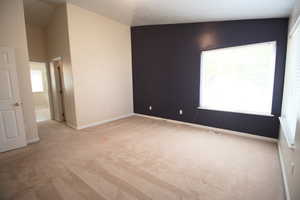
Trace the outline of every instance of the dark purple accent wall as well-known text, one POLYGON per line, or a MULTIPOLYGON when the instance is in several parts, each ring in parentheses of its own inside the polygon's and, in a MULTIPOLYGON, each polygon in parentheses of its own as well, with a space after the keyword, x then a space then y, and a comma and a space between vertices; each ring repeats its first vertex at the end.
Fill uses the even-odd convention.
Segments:
POLYGON ((160 25, 133 27, 131 28, 132 50, 133 74, 134 112, 154 116, 209 126, 237 131, 274 138, 278 138, 279 118, 281 110, 283 88, 288 25, 288 18, 281 18, 279 19, 264 19, 198 23, 186 24, 160 25), (219 48, 263 42, 276 41, 277 43, 275 78, 273 97, 272 114, 275 116, 263 116, 220 111, 202 110, 196 109, 199 105, 200 75, 200 55, 202 50, 219 48), (183 115, 179 115, 179 109, 183 109, 183 115), (152 110, 147 109, 151 104, 152 110))

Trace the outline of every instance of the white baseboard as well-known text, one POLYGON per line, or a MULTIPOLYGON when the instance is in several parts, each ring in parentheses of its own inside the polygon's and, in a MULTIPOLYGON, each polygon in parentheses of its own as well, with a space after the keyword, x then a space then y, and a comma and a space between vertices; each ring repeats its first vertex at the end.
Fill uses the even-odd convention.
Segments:
POLYGON ((85 125, 75 127, 77 128, 75 129, 80 130, 82 129, 91 127, 103 124, 117 120, 129 117, 134 115, 133 113, 129 113, 131 114, 124 115, 117 117, 106 120, 101 121, 92 123, 85 125))
POLYGON ((31 144, 36 143, 40 141, 40 138, 39 137, 35 137, 37 138, 27 139, 27 144, 31 144))
POLYGON ((287 200, 291 200, 289 192, 290 191, 288 187, 287 177, 286 172, 285 163, 284 165, 283 155, 281 151, 280 145, 278 142, 278 153, 281 167, 281 171, 283 179, 284 186, 285 198, 287 200))
POLYGON ((153 119, 162 120, 174 123, 187 125, 190 126, 196 127, 209 130, 209 131, 220 132, 227 134, 235 135, 250 138, 257 139, 274 143, 278 143, 278 139, 270 138, 262 136, 252 135, 252 134, 235 131, 224 129, 212 127, 196 124, 192 123, 184 122, 173 120, 157 117, 141 114, 135 114, 135 115, 149 118, 153 119))
POLYGON ((76 129, 77 129, 76 125, 74 125, 70 123, 66 122, 65 124, 70 127, 76 129))

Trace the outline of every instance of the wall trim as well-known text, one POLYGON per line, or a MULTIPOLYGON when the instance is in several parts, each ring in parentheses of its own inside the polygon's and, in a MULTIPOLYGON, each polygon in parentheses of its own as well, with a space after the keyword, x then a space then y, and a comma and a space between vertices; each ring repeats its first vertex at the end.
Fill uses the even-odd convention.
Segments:
POLYGON ((281 168, 281 172, 283 180, 284 187, 285 197, 286 200, 291 200, 289 191, 290 191, 289 189, 287 180, 286 169, 283 158, 283 154, 282 154, 280 145, 278 142, 278 152, 280 163, 281 168))
POLYGON ((76 125, 74 125, 68 122, 65 122, 66 125, 74 129, 77 129, 76 125))
POLYGON ((283 136, 287 144, 289 149, 295 150, 296 146, 295 148, 295 142, 294 140, 296 139, 290 139, 289 129, 288 128, 286 122, 283 117, 279 117, 280 124, 282 132, 283 132, 283 136))
POLYGON ((106 120, 104 120, 96 122, 91 123, 86 125, 78 126, 77 125, 76 129, 79 130, 95 126, 103 124, 117 120, 129 117, 134 115, 134 113, 129 113, 131 114, 128 114, 117 117, 106 120))
POLYGON ((261 140, 274 143, 278 143, 278 139, 270 138, 267 137, 254 135, 247 133, 235 131, 224 129, 212 127, 207 126, 203 125, 186 122, 183 122, 175 120, 168 119, 152 116, 141 114, 135 113, 135 115, 148 118, 154 119, 167 121, 173 123, 181 124, 191 126, 200 128, 205 129, 210 131, 221 132, 227 134, 240 136, 249 138, 261 140))
POLYGON ((31 144, 36 143, 40 141, 40 139, 37 135, 37 137, 31 139, 27 139, 27 144, 31 144))

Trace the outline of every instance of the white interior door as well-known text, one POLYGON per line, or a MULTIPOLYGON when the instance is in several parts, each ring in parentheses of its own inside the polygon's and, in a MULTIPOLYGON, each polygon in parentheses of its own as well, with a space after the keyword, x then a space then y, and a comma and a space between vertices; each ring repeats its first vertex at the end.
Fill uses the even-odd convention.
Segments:
POLYGON ((21 104, 19 92, 14 51, 12 48, 0 47, 0 152, 2 152, 26 146, 26 140, 22 109, 21 104))

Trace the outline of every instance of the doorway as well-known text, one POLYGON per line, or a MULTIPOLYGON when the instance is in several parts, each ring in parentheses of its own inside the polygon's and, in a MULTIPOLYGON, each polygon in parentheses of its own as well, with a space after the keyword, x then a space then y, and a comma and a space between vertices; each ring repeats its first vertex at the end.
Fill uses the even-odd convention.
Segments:
POLYGON ((57 58, 52 60, 49 64, 42 62, 30 62, 32 91, 33 92, 34 104, 36 119, 37 122, 47 121, 48 120, 54 120, 60 122, 65 121, 64 107, 63 88, 63 73, 62 62, 61 58, 57 58))
POLYGON ((47 64, 44 62, 30 62, 31 82, 32 86, 32 90, 34 102, 34 107, 35 111, 36 119, 37 122, 46 121, 51 119, 50 97, 49 92, 48 75, 47 64))

